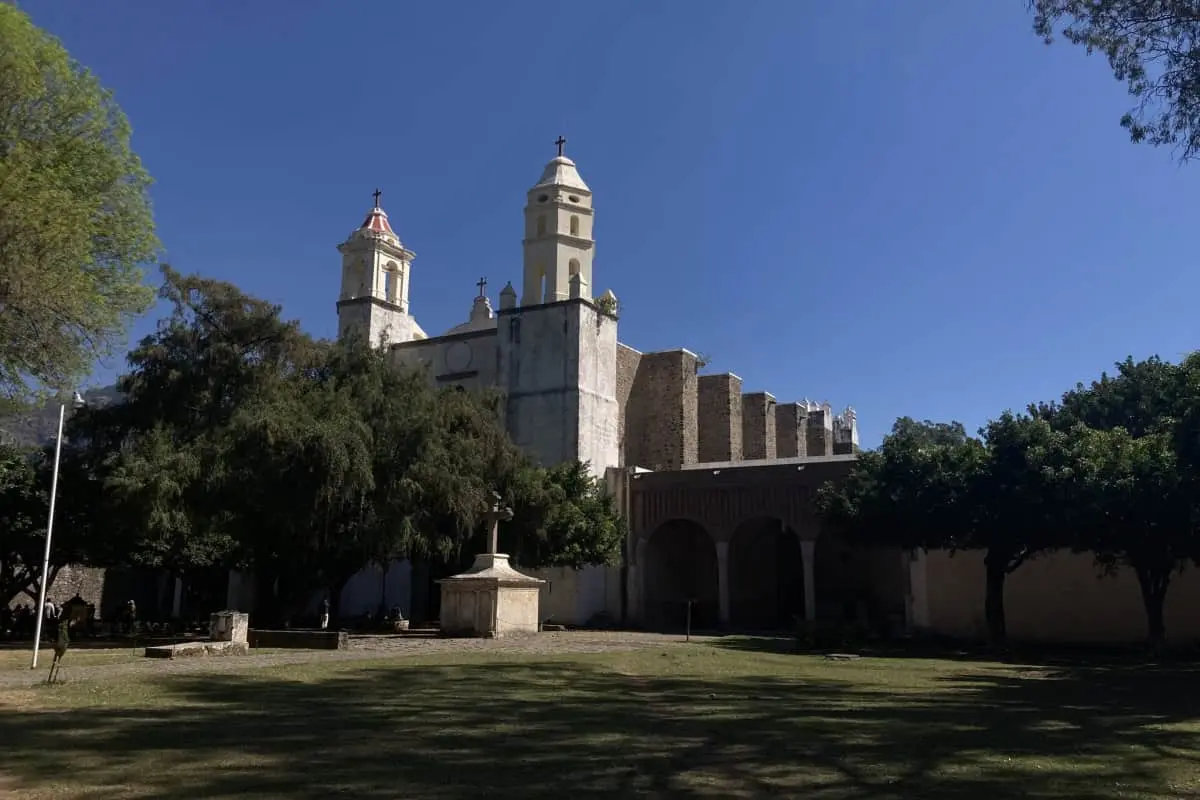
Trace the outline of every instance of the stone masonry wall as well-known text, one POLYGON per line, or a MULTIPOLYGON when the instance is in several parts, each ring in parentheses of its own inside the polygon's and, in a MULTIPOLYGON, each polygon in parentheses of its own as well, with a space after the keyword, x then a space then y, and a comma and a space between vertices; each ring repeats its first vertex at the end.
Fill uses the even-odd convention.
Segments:
POLYGON ((662 352, 642 354, 630 392, 625 415, 625 457, 623 463, 630 466, 639 466, 658 471, 675 469, 697 462, 698 450, 697 412, 698 390, 697 357, 684 349, 662 352))
POLYGON ((620 465, 625 466, 631 463, 627 460, 629 455, 627 444, 627 422, 630 399, 642 355, 639 351, 618 342, 616 354, 616 397, 618 405, 618 432, 620 456, 620 465))
MULTIPOLYGON (((66 565, 59 570, 47 593, 47 600, 59 605, 78 594, 87 602, 95 604, 96 608, 100 609, 105 584, 106 570, 102 568, 96 568, 77 565, 66 565)), ((28 604, 35 605, 37 601, 36 595, 32 597, 21 592, 13 601, 13 605, 28 604)))
POLYGON ((776 455, 775 397, 769 393, 763 392, 747 393, 742 396, 743 454, 744 460, 774 459, 776 455))
POLYGON ((829 456, 833 454, 832 444, 833 440, 831 421, 828 410, 814 410, 809 413, 806 435, 807 441, 807 455, 815 457, 829 456))
POLYGON ((775 410, 776 432, 776 456, 780 458, 803 457, 807 455, 807 409, 802 403, 777 403, 775 410))
POLYGON ((741 461, 743 457, 742 380, 732 373, 698 376, 697 422, 698 462, 732 462, 741 461))

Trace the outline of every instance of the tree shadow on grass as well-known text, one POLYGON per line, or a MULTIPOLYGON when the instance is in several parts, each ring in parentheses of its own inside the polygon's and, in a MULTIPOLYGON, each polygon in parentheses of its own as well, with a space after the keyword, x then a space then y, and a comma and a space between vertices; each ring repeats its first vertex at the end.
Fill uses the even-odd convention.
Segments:
POLYGON ((868 659, 847 665, 837 681, 764 676, 713 679, 632 675, 588 663, 565 662, 369 667, 335 670, 315 680, 286 674, 190 675, 162 679, 153 690, 168 694, 160 709, 81 708, 60 713, 17 711, 0 713, 0 771, 17 791, 58 783, 73 787, 111 787, 89 796, 185 798, 250 797, 324 798, 329 796, 451 798, 480 796, 550 798, 581 796, 668 795, 673 797, 940 798, 1099 800, 1110 798, 1195 796, 1170 784, 1200 779, 1200 701, 1192 699, 1190 675, 1142 670, 995 669, 988 671, 945 669, 924 686, 891 688, 866 671, 882 668, 868 659))

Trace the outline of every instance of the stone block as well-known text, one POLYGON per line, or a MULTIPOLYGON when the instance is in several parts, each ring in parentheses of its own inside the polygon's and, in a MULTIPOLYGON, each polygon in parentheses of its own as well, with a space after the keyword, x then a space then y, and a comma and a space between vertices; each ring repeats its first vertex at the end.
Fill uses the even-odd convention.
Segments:
POLYGON ((698 392, 697 357, 688 350, 675 350, 642 354, 637 363, 637 371, 630 389, 625 415, 625 464, 656 470, 672 470, 698 462, 697 402, 698 392))
POLYGON ((807 455, 814 457, 825 457, 833 454, 833 444, 832 415, 827 406, 815 409, 810 409, 807 422, 806 437, 807 455))
POLYGON ((776 457, 781 458, 803 457, 807 455, 807 419, 808 411, 805 404, 792 402, 777 404, 775 409, 776 429, 776 457))
POLYGON ((215 641, 224 641, 244 643, 248 642, 249 621, 249 615, 241 612, 227 610, 213 613, 210 617, 210 640, 215 641))
POLYGON ((768 392, 756 392, 742 395, 743 458, 748 461, 753 460, 771 459, 776 458, 775 397, 768 392))
POLYGON ((249 643, 252 648, 291 649, 340 650, 349 648, 349 637, 347 632, 341 631, 294 629, 279 630, 251 629, 249 633, 249 643))
POLYGON ((441 589, 441 606, 440 625, 443 635, 471 637, 498 638, 536 634, 540 625, 540 588, 545 581, 519 573, 509 563, 509 556, 505 554, 480 554, 469 571, 439 581, 441 589))
POLYGON ((698 439, 698 461, 702 463, 741 461, 743 457, 742 380, 732 373, 704 375, 698 377, 697 417, 698 439))
POLYGON ((144 656, 149 658, 172 659, 195 657, 245 655, 249 653, 249 645, 244 641, 239 642, 224 640, 222 641, 203 641, 189 642, 170 645, 152 646, 145 648, 144 656))

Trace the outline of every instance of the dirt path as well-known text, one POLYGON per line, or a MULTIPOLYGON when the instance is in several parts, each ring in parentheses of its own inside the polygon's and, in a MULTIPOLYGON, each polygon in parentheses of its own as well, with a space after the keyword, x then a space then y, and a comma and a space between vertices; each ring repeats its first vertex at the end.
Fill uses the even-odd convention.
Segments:
MULTIPOLYGON (((209 673, 232 672, 255 668, 324 662, 363 660, 454 653, 511 653, 541 655, 600 652, 669 646, 682 641, 682 636, 625 632, 545 632, 536 636, 508 639, 456 639, 371 636, 352 637, 348 650, 334 651, 297 650, 236 657, 202 657, 167 660, 145 658, 113 664, 71 667, 69 653, 64 661, 64 677, 71 682, 100 681, 128 675, 209 673)), ((0 672, 0 689, 33 686, 45 680, 44 670, 35 671, 15 670, 0 672)))

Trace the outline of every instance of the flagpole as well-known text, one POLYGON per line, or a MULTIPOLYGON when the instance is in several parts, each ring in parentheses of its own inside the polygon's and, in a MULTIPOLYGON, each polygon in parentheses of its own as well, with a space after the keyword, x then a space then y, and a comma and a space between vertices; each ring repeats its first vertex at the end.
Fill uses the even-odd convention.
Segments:
POLYGON ((60 406, 49 509, 44 551, 40 581, 32 656, 31 669, 36 669, 38 661, 39 648, 45 611, 45 605, 48 582, 53 527, 55 512, 59 471, 66 403, 64 401, 60 406))

